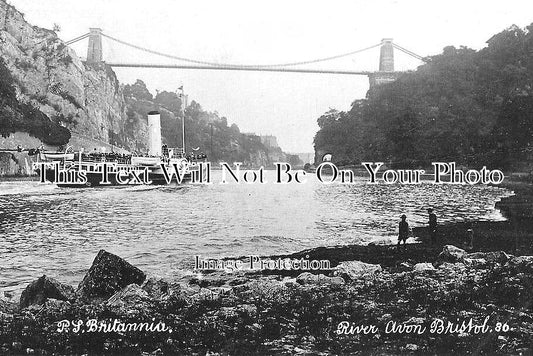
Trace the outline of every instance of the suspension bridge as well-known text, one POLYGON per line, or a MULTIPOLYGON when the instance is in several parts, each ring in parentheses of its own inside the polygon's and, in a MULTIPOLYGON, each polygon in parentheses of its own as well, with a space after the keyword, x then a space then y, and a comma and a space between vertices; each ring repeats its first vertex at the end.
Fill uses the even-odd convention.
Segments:
POLYGON ((104 33, 101 28, 90 28, 89 32, 64 43, 70 45, 88 38, 87 58, 86 63, 90 65, 99 65, 104 64, 114 67, 143 68, 167 68, 193 70, 243 71, 270 72, 303 73, 354 75, 364 75, 369 77, 370 87, 395 80, 402 72, 394 70, 394 49, 398 50, 420 61, 426 61, 425 58, 393 42, 392 38, 384 38, 381 42, 368 47, 332 56, 303 61, 273 64, 242 64, 220 63, 182 57, 158 51, 127 42, 104 33), (349 70, 300 68, 300 66, 330 61, 355 55, 379 47, 380 47, 379 67, 378 71, 359 71, 349 70), (177 64, 132 63, 104 61, 102 43, 103 38, 143 52, 173 60, 177 64))

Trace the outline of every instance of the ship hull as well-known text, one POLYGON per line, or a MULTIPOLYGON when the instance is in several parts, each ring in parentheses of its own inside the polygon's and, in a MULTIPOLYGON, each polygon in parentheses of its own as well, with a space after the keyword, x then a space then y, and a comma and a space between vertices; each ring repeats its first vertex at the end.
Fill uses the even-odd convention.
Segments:
MULTIPOLYGON (((145 178, 143 174, 133 175, 129 177, 122 175, 119 178, 117 173, 113 172, 108 172, 107 179, 104 180, 100 172, 85 172, 86 179, 68 179, 68 181, 59 177, 54 169, 46 169, 44 177, 46 181, 53 183, 60 187, 79 188, 99 187, 122 186, 149 185, 167 185, 171 184, 176 185, 191 182, 191 173, 185 173, 182 179, 178 182, 175 177, 168 184, 164 174, 154 172, 149 173, 145 178)), ((38 171, 41 179, 43 178, 38 171)))

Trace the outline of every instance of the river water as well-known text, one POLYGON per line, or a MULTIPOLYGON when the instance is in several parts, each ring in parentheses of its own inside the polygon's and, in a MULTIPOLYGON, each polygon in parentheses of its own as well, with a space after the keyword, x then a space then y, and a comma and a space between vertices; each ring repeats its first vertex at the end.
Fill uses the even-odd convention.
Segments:
MULTIPOLYGON (((101 248, 117 254, 151 275, 174 277, 182 275, 192 268, 195 254, 211 258, 254 254, 267 255, 285 253, 318 246, 361 243, 377 240, 396 241, 398 219, 404 212, 411 227, 425 225, 427 220, 426 207, 434 207, 440 223, 470 220, 504 220, 493 204, 501 198, 512 193, 504 189, 480 185, 466 186, 422 184, 418 185, 369 185, 364 177, 353 184, 322 184, 311 175, 306 184, 218 184, 220 172, 215 171, 212 185, 114 187, 86 189, 60 188, 53 185, 34 182, 0 182, 0 297, 3 292, 18 294, 29 282, 44 274, 76 286, 101 248)), ((267 181, 272 183, 274 171, 266 171, 267 181)))

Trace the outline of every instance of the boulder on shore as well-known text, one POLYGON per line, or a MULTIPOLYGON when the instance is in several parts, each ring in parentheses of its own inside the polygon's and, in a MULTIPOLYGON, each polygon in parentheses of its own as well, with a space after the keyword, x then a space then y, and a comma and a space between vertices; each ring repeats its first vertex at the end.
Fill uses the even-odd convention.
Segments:
POLYGON ((1 318, 2 313, 8 313, 6 314, 13 313, 17 308, 17 304, 14 302, 6 300, 0 297, 0 318, 1 318))
POLYGON ((106 304, 110 309, 118 314, 123 315, 130 314, 128 315, 134 314, 140 311, 147 311, 150 309, 152 301, 148 293, 137 284, 134 283, 127 286, 123 289, 117 292, 107 300, 106 304))
POLYGON ((418 263, 414 265, 413 270, 413 271, 418 272, 430 271, 434 271, 436 270, 432 263, 418 263))
POLYGON ((152 298, 159 300, 167 296, 171 293, 173 289, 179 288, 179 285, 170 282, 163 279, 159 279, 154 277, 150 277, 152 278, 147 279, 142 286, 142 289, 152 298))
POLYGON ((76 294, 82 299, 106 299, 130 284, 135 284, 142 285, 146 277, 145 273, 136 267, 130 264, 121 258, 104 250, 100 250, 95 259, 92 265, 79 285, 76 294))
POLYGON ((491 252, 479 252, 466 254, 463 258, 465 260, 478 260, 482 259, 488 262, 497 263, 505 263, 511 259, 510 255, 502 251, 493 251, 491 252))
POLYGON ((445 245, 443 248, 442 252, 439 254, 438 259, 439 262, 447 262, 454 263, 460 261, 467 253, 466 251, 462 249, 452 245, 445 245))
POLYGON ((353 280, 363 276, 373 275, 382 271, 382 267, 380 265, 374 264, 365 263, 360 261, 346 261, 341 263, 335 268, 334 275, 343 277, 344 279, 353 280))
POLYGON ((22 293, 19 304, 20 308, 25 308, 31 305, 45 303, 47 299, 53 299, 67 301, 73 300, 75 295, 73 286, 71 286, 60 282, 44 275, 42 277, 30 283, 22 293))
POLYGON ((533 267, 533 256, 519 256, 517 257, 512 257, 510 261, 509 261, 511 264, 518 265, 528 266, 533 267))
POLYGON ((302 285, 325 284, 333 284, 340 285, 344 284, 344 280, 340 277, 329 277, 322 274, 318 274, 318 275, 307 272, 304 272, 296 277, 296 282, 302 285))

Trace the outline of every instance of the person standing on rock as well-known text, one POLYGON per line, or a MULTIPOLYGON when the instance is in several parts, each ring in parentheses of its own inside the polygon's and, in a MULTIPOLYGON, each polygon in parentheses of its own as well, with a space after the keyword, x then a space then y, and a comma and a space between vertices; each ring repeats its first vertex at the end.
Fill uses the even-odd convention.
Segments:
POLYGON ((437 231, 437 217, 432 208, 428 208, 427 210, 429 215, 429 222, 428 220, 429 227, 429 231, 431 244, 435 244, 437 239, 436 235, 437 231))
POLYGON ((471 250, 473 249, 474 239, 474 232, 473 227, 471 222, 467 224, 468 229, 466 231, 466 238, 464 242, 465 249, 467 250, 471 250))
POLYGON ((399 227, 398 244, 398 248, 399 250, 401 241, 403 241, 404 247, 405 249, 406 247, 406 241, 408 237, 409 233, 409 226, 406 220, 406 216, 405 214, 401 216, 401 220, 399 223, 399 227))

